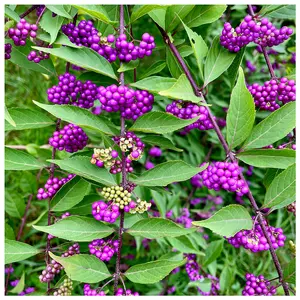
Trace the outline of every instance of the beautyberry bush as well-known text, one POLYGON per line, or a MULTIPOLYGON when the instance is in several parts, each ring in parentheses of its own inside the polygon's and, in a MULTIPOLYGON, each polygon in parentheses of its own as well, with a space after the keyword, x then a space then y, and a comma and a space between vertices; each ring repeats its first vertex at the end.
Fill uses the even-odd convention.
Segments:
POLYGON ((219 296, 253 296, 294 295, 296 290, 296 247, 295 243, 296 193, 296 48, 295 5, 172 5, 164 5, 5 5, 5 231, 4 294, 25 296, 219 296))

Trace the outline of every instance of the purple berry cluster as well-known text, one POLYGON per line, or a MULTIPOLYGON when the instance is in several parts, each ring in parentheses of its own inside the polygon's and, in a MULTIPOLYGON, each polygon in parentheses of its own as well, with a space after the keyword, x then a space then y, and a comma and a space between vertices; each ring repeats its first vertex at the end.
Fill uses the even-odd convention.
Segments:
POLYGON ((95 219, 99 221, 104 221, 110 223, 114 223, 119 216, 120 214, 120 209, 118 205, 113 204, 113 203, 114 202, 110 201, 106 204, 105 202, 101 201, 97 201, 92 204, 92 214, 95 219))
POLYGON ((294 202, 290 204, 287 206, 287 211, 293 213, 295 217, 296 215, 296 202, 294 202))
POLYGON ((10 286, 14 287, 17 286, 20 280, 19 279, 15 279, 17 280, 10 281, 10 286))
POLYGON ((141 59, 145 57, 145 56, 149 56, 151 55, 153 50, 156 46, 154 41, 154 37, 152 36, 148 33, 144 33, 142 36, 142 40, 140 42, 139 46, 135 46, 133 42, 129 42, 127 41, 127 37, 125 34, 121 34, 116 40, 115 46, 118 53, 118 58, 119 56, 120 61, 126 62, 130 62, 131 60, 135 60, 139 58, 141 59))
POLYGON ((202 177, 200 173, 199 173, 195 175, 190 179, 190 181, 193 187, 200 188, 204 187, 203 186, 202 177))
POLYGON ((117 252, 119 244, 118 240, 109 240, 105 241, 104 239, 97 239, 92 241, 89 245, 89 250, 91 254, 96 256, 98 258, 103 261, 110 261, 114 254, 117 252))
POLYGON ((246 284, 242 292, 243 297, 244 296, 271 296, 277 293, 275 292, 277 291, 275 286, 271 286, 271 284, 268 280, 267 281, 263 275, 256 276, 253 274, 249 273, 245 274, 246 284))
MULTIPOLYGON (((114 174, 121 173, 122 171, 122 161, 120 160, 116 160, 112 167, 110 169, 110 173, 114 174)), ((132 173, 134 169, 133 170, 132 164, 132 160, 127 157, 125 160, 125 168, 126 172, 131 173, 132 173)))
POLYGON ((45 8, 45 5, 38 5, 36 8, 36 14, 38 18, 42 13, 45 8))
POLYGON ((14 268, 11 266, 7 267, 5 269, 5 274, 12 274, 14 272, 14 268))
POLYGON ((189 119, 194 118, 199 116, 199 119, 195 122, 194 123, 189 125, 184 128, 184 132, 187 133, 191 130, 195 128, 197 128, 200 130, 207 130, 212 129, 214 128, 212 123, 209 117, 207 108, 203 106, 200 106, 194 103, 184 101, 180 100, 175 100, 177 101, 173 101, 170 105, 169 103, 166 108, 166 112, 170 113, 177 117, 181 119, 189 119))
POLYGON ((10 28, 8 31, 8 35, 13 41, 16 46, 25 46, 26 44, 26 40, 29 36, 33 38, 35 38, 37 34, 38 27, 36 24, 32 24, 28 23, 25 19, 20 19, 15 28, 10 28))
MULTIPOLYGON (((255 253, 256 252, 267 251, 270 247, 263 233, 261 226, 257 223, 255 223, 252 230, 243 230, 237 233, 232 237, 228 237, 228 242, 236 248, 244 247, 244 248, 249 250, 255 253)), ((269 237, 272 243, 274 249, 281 247, 283 247, 286 239, 286 237, 283 233, 283 231, 281 228, 277 228, 267 225, 267 221, 264 221, 267 231, 269 237)))
POLYGON ((74 177, 75 177, 75 174, 69 174, 67 177, 60 179, 56 177, 52 178, 49 178, 44 186, 44 188, 41 188, 38 190, 37 197, 38 200, 44 200, 48 198, 50 198, 51 199, 62 186, 69 181, 74 177))
POLYGON ((88 137, 84 131, 78 126, 74 124, 69 124, 64 126, 64 128, 54 132, 52 137, 49 138, 49 144, 53 147, 60 151, 64 150, 71 153, 81 150, 87 145, 88 137))
POLYGON ((293 33, 293 29, 284 26, 278 30, 267 18, 258 19, 258 17, 254 17, 247 15, 241 24, 234 29, 229 22, 225 22, 223 29, 220 39, 221 45, 227 49, 232 52, 238 52, 243 47, 253 42, 263 47, 271 47, 280 44, 289 38, 293 33))
POLYGON ((190 213, 188 208, 182 208, 181 213, 181 215, 175 219, 176 223, 182 224, 185 228, 190 228, 192 225, 192 221, 193 221, 190 217, 190 213))
POLYGON ((91 289, 90 285, 89 284, 85 284, 84 287, 84 296, 106 296, 105 292, 103 291, 99 291, 99 292, 95 289, 91 289))
POLYGON ((275 79, 265 82, 262 86, 257 83, 248 86, 248 89, 254 98, 255 105, 261 109, 271 111, 277 110, 280 106, 278 102, 279 100, 283 104, 296 100, 296 86, 294 80, 289 80, 286 78, 281 78, 279 83, 275 79))
POLYGON ((246 60, 246 66, 250 73, 252 73, 256 71, 256 66, 252 64, 250 60, 246 60))
MULTIPOLYGON (((40 63, 40 61, 45 60, 50 58, 50 54, 49 53, 45 53, 42 51, 31 51, 27 57, 27 58, 29 61, 33 61, 35 63, 40 63)), ((52 45, 48 45, 47 48, 53 48, 53 46, 52 45)))
POLYGON ((114 84, 106 87, 102 86, 98 87, 98 97, 101 103, 101 109, 110 112, 116 112, 120 111, 122 117, 129 119, 135 120, 142 115, 152 110, 152 106, 154 101, 154 95, 145 90, 133 90, 126 86, 118 86, 114 84))
POLYGON ((213 189, 218 192, 222 188, 228 191, 235 192, 238 196, 242 196, 248 193, 249 189, 247 183, 243 180, 239 179, 241 171, 237 163, 223 162, 215 162, 210 165, 203 171, 199 173, 201 176, 204 185, 209 189, 213 189))
POLYGON ((27 287, 26 289, 18 294, 20 296, 22 296, 33 293, 34 291, 35 293, 35 288, 33 287, 27 287))
POLYGON ((69 104, 83 108, 87 108, 87 109, 91 108, 94 104, 94 102, 97 98, 97 86, 93 82, 89 80, 85 82, 76 79, 76 76, 69 73, 64 73, 58 77, 59 80, 58 85, 49 88, 47 92, 49 101, 55 104, 69 104))
POLYGON ((128 289, 125 291, 121 288, 120 288, 116 291, 115 296, 139 296, 139 293, 137 292, 132 292, 132 291, 128 289))
POLYGON ((162 150, 158 147, 151 147, 149 151, 148 150, 148 155, 152 157, 160 157, 162 154, 162 150))
POLYGON ((7 60, 11 58, 12 46, 10 43, 6 43, 5 46, 5 60, 7 60))

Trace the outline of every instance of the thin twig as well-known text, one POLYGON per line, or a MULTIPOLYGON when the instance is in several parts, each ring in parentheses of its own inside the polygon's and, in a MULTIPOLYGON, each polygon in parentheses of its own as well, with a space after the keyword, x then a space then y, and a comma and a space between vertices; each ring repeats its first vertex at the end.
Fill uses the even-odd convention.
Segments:
POLYGON ((46 9, 46 6, 45 6, 42 11, 38 17, 37 22, 36 20, 36 25, 38 25, 40 21, 40 20, 42 17, 46 9))
POLYGON ((20 15, 19 16, 20 18, 24 18, 25 17, 37 8, 39 5, 32 5, 30 8, 20 15))

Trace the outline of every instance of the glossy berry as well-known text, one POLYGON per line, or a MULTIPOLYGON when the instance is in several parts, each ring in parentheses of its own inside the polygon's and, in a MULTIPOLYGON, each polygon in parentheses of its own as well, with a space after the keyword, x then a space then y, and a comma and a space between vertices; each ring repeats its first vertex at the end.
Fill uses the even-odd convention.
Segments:
POLYGON ((58 289, 52 294, 55 296, 71 296, 73 288, 73 284, 71 279, 67 278, 66 277, 58 289))
POLYGON ((296 215, 296 202, 292 202, 294 203, 289 204, 287 207, 288 212, 290 212, 294 214, 295 217, 296 215))
POLYGON ((99 292, 95 289, 91 289, 90 285, 89 284, 85 284, 84 287, 84 295, 87 296, 106 296, 105 292, 103 291, 99 291, 99 292))
POLYGON ((160 157, 162 154, 162 150, 158 147, 152 147, 151 149, 150 147, 149 153, 148 151, 149 156, 156 157, 160 157))
POLYGON ((104 239, 97 239, 92 241, 89 245, 89 250, 91 254, 96 256, 98 258, 103 261, 110 261, 113 256, 117 251, 118 250, 119 242, 116 240, 109 240, 105 241, 104 239))
POLYGON ((253 274, 249 273, 245 274, 246 284, 242 292, 243 297, 244 296, 271 296, 275 294, 276 294, 276 287, 272 285, 271 284, 263 275, 256 276, 253 274))
POLYGON ((105 202, 101 201, 97 201, 92 204, 92 214, 95 219, 99 221, 104 221, 110 223, 114 223, 119 216, 120 214, 120 210, 119 206, 114 204, 110 201, 106 204, 105 202))
POLYGON ((5 46, 5 60, 9 59, 11 58, 12 46, 10 43, 6 43, 5 46))
POLYGON ((125 291, 121 288, 117 289, 117 290, 115 294, 115 296, 139 296, 139 293, 137 292, 132 292, 132 291, 128 289, 125 291))
MULTIPOLYGON (((42 51, 36 51, 33 50, 28 54, 27 58, 29 61, 33 61, 35 63, 39 63, 43 60, 49 59, 50 58, 50 54, 42 51)), ((45 48, 53 48, 53 46, 51 45, 49 45, 45 48)))

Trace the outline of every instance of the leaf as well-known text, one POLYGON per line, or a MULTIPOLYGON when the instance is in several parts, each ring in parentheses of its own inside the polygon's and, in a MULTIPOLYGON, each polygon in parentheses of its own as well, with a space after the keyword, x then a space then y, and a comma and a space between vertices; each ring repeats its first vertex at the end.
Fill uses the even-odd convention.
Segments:
POLYGON ((287 19, 295 19, 296 17, 296 7, 297 6, 288 4, 289 5, 264 5, 259 13, 259 15, 263 16, 267 16, 272 18, 287 19))
POLYGON ((73 215, 79 214, 82 215, 90 215, 92 214, 91 209, 92 204, 100 199, 100 196, 97 194, 93 194, 85 196, 81 202, 72 208, 68 210, 72 216, 73 215))
POLYGON ((72 17, 66 10, 64 6, 65 5, 46 5, 47 8, 52 12, 60 16, 70 19, 72 19, 72 17))
POLYGON ((145 15, 149 13, 155 9, 161 8, 161 5, 134 5, 130 18, 130 23, 134 22, 135 21, 145 15))
POLYGON ((235 58, 236 54, 237 53, 232 53, 228 51, 228 50, 221 46, 219 39, 219 36, 216 36, 213 41, 212 45, 208 52, 205 63, 204 70, 204 86, 206 86, 211 82, 217 78, 227 70, 230 66, 235 58))
POLYGON ((85 178, 108 186, 115 185, 116 183, 114 176, 110 173, 104 168, 100 168, 90 163, 90 157, 80 156, 76 156, 62 160, 48 160, 58 165, 62 169, 80 176, 85 178))
POLYGON ((259 148, 269 145, 283 138, 296 126, 295 122, 295 118, 296 102, 291 102, 286 104, 279 109, 273 112, 266 118, 254 127, 250 135, 245 142, 243 147, 244 149, 259 148))
POLYGON ((205 278, 203 279, 194 281, 190 281, 187 286, 188 287, 195 287, 199 288, 202 292, 206 292, 206 293, 210 292, 212 283, 211 284, 211 280, 207 278, 205 278))
POLYGON ((187 261, 185 259, 181 261, 163 260, 158 260, 141 264, 135 265, 131 267, 126 271, 124 275, 131 281, 135 283, 146 284, 152 284, 158 282, 168 275, 173 269, 182 265, 187 261))
POLYGON ((224 240, 222 239, 220 240, 214 241, 209 244, 205 252, 205 260, 203 264, 205 266, 209 265, 211 263, 217 259, 220 255, 223 249, 224 240))
POLYGON ((110 135, 117 135, 119 131, 117 129, 113 123, 103 117, 97 116, 92 113, 86 109, 75 106, 69 105, 49 105, 43 104, 33 100, 33 103, 52 114, 52 115, 65 121, 71 123, 75 124, 81 127, 91 129, 103 133, 110 135))
POLYGON ((152 76, 141 80, 137 82, 129 84, 131 85, 129 86, 135 87, 139 89, 146 90, 150 92, 158 93, 161 91, 166 90, 170 88, 176 83, 176 79, 172 78, 156 76, 152 76))
POLYGON ((222 292, 223 292, 229 289, 230 288, 233 277, 233 273, 231 269, 228 265, 225 265, 225 266, 222 271, 220 277, 220 288, 222 292))
POLYGON ((273 149, 263 149, 259 150, 249 150, 238 154, 237 157, 241 160, 247 164, 255 167, 266 168, 270 168, 285 169, 289 166, 295 163, 296 155, 296 151, 291 149, 279 149, 281 150, 273 149))
POLYGON ((82 200, 88 191, 90 187, 90 183, 89 183, 83 179, 78 176, 75 176, 75 177, 65 184, 62 187, 55 195, 51 201, 51 211, 66 211, 72 208, 82 200))
POLYGON ((13 21, 19 22, 20 18, 18 14, 10 8, 7 6, 5 6, 5 16, 10 17, 8 18, 15 20, 13 21))
POLYGON ((286 169, 277 176, 275 178, 272 182, 267 190, 263 206, 264 207, 273 208, 271 207, 277 206, 284 202, 285 206, 295 201, 296 189, 296 164, 293 164, 286 169), (288 203, 285 202, 288 198, 288 203))
POLYGON ((175 57, 171 50, 166 45, 166 60, 168 68, 173 78, 179 78, 184 73, 182 68, 178 61, 175 57))
POLYGON ((96 18, 101 21, 108 24, 115 25, 116 25, 116 22, 111 20, 110 19, 103 5, 92 5, 88 4, 90 5, 73 5, 81 11, 85 12, 84 13, 96 18))
MULTIPOLYGON (((198 103, 204 98, 196 96, 192 87, 190 83, 185 74, 182 74, 177 80, 172 87, 166 90, 160 91, 159 94, 166 97, 176 99, 181 99, 186 101, 190 101, 196 103, 198 103)), ((202 104, 201 102, 200 105, 202 104)))
POLYGON ((227 5, 196 5, 195 7, 189 15, 184 20, 186 25, 190 28, 197 27, 201 25, 211 23, 219 19, 227 8, 227 5))
POLYGON ((24 270, 22 274, 22 275, 18 283, 13 289, 9 291, 10 293, 17 294, 21 293, 24 289, 25 285, 25 275, 24 270))
POLYGON ((56 39, 59 32, 63 23, 65 17, 57 16, 54 18, 52 17, 52 13, 50 10, 46 10, 42 17, 39 24, 43 30, 49 33, 51 37, 50 44, 53 44, 56 39))
POLYGON ((162 218, 150 218, 141 220, 134 224, 131 228, 126 231, 129 234, 133 236, 141 236, 145 238, 152 239, 167 237, 175 237, 188 234, 195 231, 195 228, 187 229, 180 226, 170 220, 162 218))
POLYGON ((272 168, 266 170, 268 171, 266 172, 263 180, 263 183, 266 189, 268 189, 268 188, 275 177, 282 172, 282 169, 270 169, 272 168))
POLYGON ((8 125, 6 126, 14 127, 14 128, 16 127, 16 123, 15 122, 11 116, 10 112, 9 111, 6 106, 5 104, 4 108, 5 106, 5 120, 6 120, 8 125))
POLYGON ((104 262, 103 262, 94 255, 82 254, 78 254, 68 257, 61 257, 57 256, 50 252, 49 253, 51 258, 61 264, 64 268, 68 277, 72 280, 87 283, 97 283, 106 279, 107 278, 111 277, 111 275, 104 262))
MULTIPOLYGON (((70 41, 67 36, 62 33, 58 33, 58 35, 54 42, 54 44, 68 46, 75 48, 83 48, 80 46, 78 46, 70 41)), ((38 34, 37 38, 48 43, 52 42, 51 41, 51 37, 48 33, 44 32, 43 32, 39 34, 38 34)))
POLYGON ((172 114, 158 111, 154 111, 145 114, 138 118, 129 130, 131 131, 135 131, 148 133, 152 133, 163 134, 175 131, 193 123, 197 121, 198 117, 191 119, 181 119, 174 116, 172 114))
POLYGON ((11 126, 13 125, 5 121, 5 130, 16 130, 33 129, 46 127, 54 124, 54 123, 48 116, 41 112, 32 110, 31 109, 21 108, 10 108, 8 111, 10 115, 13 119, 15 123, 15 126, 11 126))
POLYGON ((117 78, 111 65, 105 58, 101 56, 96 52, 86 47, 78 48, 69 47, 51 48, 37 47, 35 46, 31 48, 51 54, 66 61, 81 67, 88 70, 93 71, 97 73, 102 74, 117 80, 117 78))
POLYGON ((227 114, 226 122, 227 126, 227 140, 230 149, 232 149, 239 145, 250 135, 255 119, 255 106, 254 101, 251 94, 247 88, 245 83, 245 79, 243 70, 240 66, 239 70, 239 74, 237 82, 233 90, 231 95, 229 108, 227 114))
MULTIPOLYGON (((11 40, 6 40, 6 42, 10 42, 12 45, 12 49, 10 61, 15 64, 21 67, 22 68, 24 68, 52 76, 56 76, 56 72, 53 63, 51 59, 43 60, 39 62, 41 63, 35 63, 32 61, 28 61, 27 57, 29 53, 32 49, 31 49, 34 44, 28 39, 27 38, 26 45, 21 47, 13 45, 15 44, 10 41, 11 40)), ((40 47, 42 51, 49 48, 40 47)))
POLYGON ((155 166, 154 168, 147 171, 143 173, 138 177, 131 180, 135 183, 142 186, 165 186, 171 183, 176 182, 184 181, 189 179, 193 176, 202 171, 208 166, 208 164, 204 166, 200 167, 195 167, 191 166, 183 161, 177 160, 165 162, 155 166))
POLYGON ((6 239, 5 242, 5 264, 9 264, 15 262, 21 261, 26 259, 39 253, 39 250, 32 246, 28 245, 28 244, 15 241, 6 239))
POLYGON ((184 44, 185 45, 181 45, 177 48, 179 53, 182 58, 184 58, 190 56, 194 52, 192 47, 184 44))
POLYGON ((140 79, 143 79, 148 77, 154 74, 161 72, 166 66, 166 62, 164 61, 157 61, 152 64, 154 65, 152 65, 146 69, 146 70, 140 77, 140 79))
POLYGON ((153 19, 153 21, 156 23, 161 27, 164 29, 165 29, 165 20, 166 16, 167 6, 161 8, 153 10, 147 14, 153 19))
POLYGON ((133 60, 128 63, 122 63, 122 64, 118 70, 116 71, 119 72, 123 72, 135 69, 139 64, 139 60, 133 60))
POLYGON ((14 149, 7 147, 5 147, 5 170, 34 170, 42 168, 44 165, 37 160, 32 156, 22 151, 14 149))
POLYGON ((172 142, 172 141, 165 137, 161 136, 152 135, 148 135, 142 138, 142 139, 144 143, 159 147, 162 149, 167 149, 172 150, 178 152, 182 152, 183 150, 184 149, 177 148, 172 142))
POLYGON ((296 259, 294 258, 284 267, 283 272, 283 280, 288 283, 295 284, 296 284, 296 259))
POLYGON ((165 23, 166 25, 166 31, 168 32, 172 32, 180 23, 182 18, 183 20, 195 7, 195 5, 171 5, 167 8, 166 15, 165 23))
POLYGON ((71 216, 60 220, 52 225, 48 226, 39 226, 33 225, 34 228, 39 231, 45 232, 54 236, 71 241, 83 242, 87 242, 91 241, 95 239, 100 239, 110 235, 114 230, 103 223, 98 221, 93 218, 75 216, 71 216))
POLYGON ((8 190, 5 194, 5 211, 9 216, 20 219, 23 217, 25 210, 25 203, 23 198, 21 195, 13 193, 9 193, 8 190))
POLYGON ((189 238, 188 236, 181 236, 177 237, 167 238, 167 239, 172 246, 178 251, 179 251, 183 253, 191 253, 203 256, 205 255, 204 253, 200 251, 195 247, 194 246, 192 242, 189 238))
POLYGON ((15 235, 14 231, 10 225, 8 225, 7 221, 5 224, 5 239, 15 240, 15 235))
POLYGON ((230 83, 231 90, 234 87, 237 76, 238 75, 240 66, 243 60, 246 47, 243 47, 237 54, 227 71, 228 76, 227 77, 230 83))
POLYGON ((200 221, 195 221, 191 223, 196 226, 208 228, 213 231, 213 232, 222 236, 230 237, 236 235, 234 234, 243 229, 247 229, 248 230, 252 228, 253 223, 251 217, 248 212, 247 209, 240 205, 233 204, 224 207, 217 212, 211 217, 208 219, 200 221))

